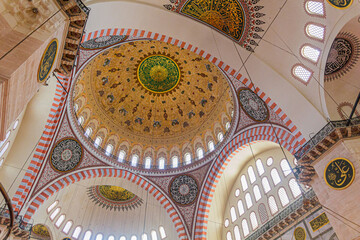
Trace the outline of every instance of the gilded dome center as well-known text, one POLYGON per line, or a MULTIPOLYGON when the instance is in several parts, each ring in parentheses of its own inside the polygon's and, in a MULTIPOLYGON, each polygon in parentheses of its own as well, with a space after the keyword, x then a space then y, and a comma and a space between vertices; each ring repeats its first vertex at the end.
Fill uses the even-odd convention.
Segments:
POLYGON ((174 60, 169 57, 161 55, 154 55, 147 57, 143 60, 140 63, 137 70, 137 76, 140 83, 145 89, 151 92, 156 93, 165 93, 170 91, 175 88, 178 84, 180 80, 180 70, 177 64, 174 60))

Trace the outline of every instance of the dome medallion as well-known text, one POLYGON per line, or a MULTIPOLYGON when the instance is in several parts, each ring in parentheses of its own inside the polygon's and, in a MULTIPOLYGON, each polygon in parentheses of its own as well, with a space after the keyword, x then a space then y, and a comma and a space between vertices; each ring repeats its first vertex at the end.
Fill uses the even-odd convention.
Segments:
POLYGON ((157 94, 161 94, 166 93, 172 90, 179 84, 181 75, 180 69, 177 63, 171 58, 167 56, 161 55, 153 55, 149 56, 142 60, 137 68, 137 78, 140 84, 147 90, 153 93, 157 94))

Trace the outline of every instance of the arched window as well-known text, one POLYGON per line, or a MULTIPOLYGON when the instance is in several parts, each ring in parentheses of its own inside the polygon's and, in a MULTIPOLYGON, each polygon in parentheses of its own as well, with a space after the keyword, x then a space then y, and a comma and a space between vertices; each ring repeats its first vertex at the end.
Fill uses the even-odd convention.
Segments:
POLYGON ((77 112, 78 110, 78 106, 75 102, 74 107, 74 111, 77 112))
POLYGON ((191 154, 189 153, 185 153, 184 157, 185 163, 186 164, 190 164, 191 162, 191 154))
POLYGON ((275 168, 271 170, 271 175, 273 182, 275 186, 281 182, 281 180, 278 172, 277 169, 276 170, 275 168))
POLYGON ((81 115, 78 119, 78 124, 81 125, 83 124, 84 120, 84 119, 81 115))
POLYGON ((254 230, 257 228, 258 228, 259 225, 258 224, 257 218, 255 212, 251 212, 250 215, 250 220, 252 227, 253 231, 254 230))
POLYGON ((100 232, 99 235, 98 233, 95 240, 103 240, 103 236, 100 232))
POLYGON ((10 142, 8 141, 0 152, 0 157, 3 156, 7 149, 8 149, 10 142))
POLYGON ((239 227, 236 225, 234 228, 234 230, 235 240, 241 240, 241 237, 239 227))
POLYGON ((60 226, 63 222, 65 219, 65 215, 61 215, 58 219, 55 224, 56 227, 60 227, 60 226))
POLYGON ((268 199, 268 202, 271 213, 273 215, 278 212, 278 208, 274 197, 272 196, 271 195, 268 199))
POLYGON ((137 237, 134 235, 132 235, 130 239, 131 240, 137 240, 137 237))
POLYGON ((225 125, 225 129, 228 130, 229 129, 231 125, 230 122, 227 122, 225 125))
POLYGON ((305 4, 305 8, 306 10, 309 14, 314 15, 323 16, 324 14, 324 4, 322 2, 316 1, 307 1, 305 4))
POLYGON ((203 158, 204 154, 204 152, 202 148, 198 148, 196 151, 197 155, 198 160, 199 159, 203 158))
POLYGON ((313 63, 317 63, 319 59, 320 54, 320 50, 317 49, 309 45, 306 45, 301 48, 301 55, 305 58, 313 62, 313 63))
POLYGON ((261 199, 261 193, 258 185, 255 185, 253 189, 254 194, 256 202, 261 199))
POLYGON ((125 236, 121 236, 119 240, 126 240, 126 237, 125 236))
POLYGON ((157 235, 156 231, 152 230, 151 233, 152 240, 157 240, 157 238, 158 240, 157 235))
POLYGON ((262 159, 258 159, 256 162, 256 168, 257 166, 258 173, 260 176, 265 172, 264 167, 261 160, 262 159))
POLYGON ((210 152, 214 150, 215 148, 214 142, 213 141, 209 141, 208 144, 208 148, 210 152))
POLYGON ((105 154, 108 156, 110 156, 111 152, 112 154, 113 149, 113 145, 109 144, 108 144, 106 148, 106 150, 105 154))
POLYGON ((119 162, 123 162, 126 156, 126 152, 122 150, 119 152, 118 160, 119 162))
POLYGON ((102 138, 98 136, 98 138, 97 136, 94 143, 95 147, 99 147, 102 141, 102 138))
POLYGON ((312 71, 309 70, 309 69, 302 65, 295 65, 292 70, 292 72, 295 78, 296 78, 302 82, 306 84, 308 83, 312 75, 312 71))
POLYGON ((224 223, 224 227, 225 225, 226 229, 229 225, 229 220, 227 218, 224 223))
POLYGON ((159 228, 160 238, 162 239, 166 238, 167 235, 166 234, 165 230, 163 226, 160 226, 159 228))
POLYGON ((115 240, 115 237, 112 235, 111 234, 108 238, 108 240, 115 240))
POLYGON ((230 213, 232 222, 236 221, 237 218, 235 210, 235 207, 231 207, 230 209, 230 213))
POLYGON ((222 142, 223 140, 223 133, 219 132, 221 133, 218 133, 217 137, 219 142, 222 142))
POLYGON ((134 154, 132 156, 131 162, 131 166, 136 167, 138 163, 139 157, 138 155, 134 154))
POLYGON ((47 211, 48 213, 52 211, 52 208, 53 210, 58 203, 58 201, 56 201, 50 205, 47 209, 47 211))
POLYGON ((293 178, 291 179, 290 179, 289 183, 289 187, 292 193, 294 198, 296 198, 301 195, 301 190, 298 184, 294 178, 293 178))
POLYGON ((54 212, 50 215, 50 219, 53 220, 54 220, 56 216, 60 213, 60 208, 56 208, 54 212))
POLYGON ((283 159, 280 164, 281 168, 283 172, 284 176, 288 176, 292 171, 291 172, 291 168, 287 160, 285 159, 283 159))
POLYGON ((87 127, 85 133, 85 135, 86 137, 90 137, 92 133, 92 129, 89 127, 87 127))
POLYGON ((6 135, 4 140, 2 141, 0 141, 0 149, 3 145, 8 139, 10 135, 11 131, 9 130, 6 135))
POLYGON ((230 231, 228 231, 226 236, 226 240, 232 240, 232 236, 230 231))
POLYGON ((73 222, 71 221, 67 221, 62 231, 66 234, 68 234, 73 224, 73 222))
POLYGON ((173 168, 177 168, 178 166, 179 159, 178 156, 173 156, 172 159, 172 166, 173 168))
POLYGON ((239 200, 237 204, 239 215, 240 216, 242 216, 245 212, 245 211, 242 200, 239 200))
POLYGON ((309 37, 322 41, 324 38, 325 32, 325 28, 323 26, 316 24, 310 23, 306 25, 306 33, 309 37))
POLYGON ((143 233, 141 237, 141 240, 148 240, 148 237, 146 233, 143 233))
POLYGON ((264 223, 268 221, 268 215, 266 207, 263 203, 261 203, 258 208, 258 212, 260 217, 261 223, 264 223))
POLYGON ((247 181, 245 175, 242 175, 241 177, 241 181, 242 189, 243 191, 247 190, 248 186, 247 181))
POLYGON ((89 229, 86 233, 85 231, 85 234, 83 238, 83 240, 90 240, 92 235, 92 233, 89 229))
POLYGON ((237 198, 240 194, 240 189, 236 189, 235 191, 235 195, 237 198))
POLYGON ((278 195, 280 199, 280 201, 283 207, 287 205, 288 203, 289 205, 289 199, 285 189, 282 186, 280 189, 279 187, 278 194, 278 195))
POLYGON ((164 169, 165 167, 165 158, 161 157, 159 160, 159 169, 164 169))
POLYGON ((243 219, 242 222, 242 226, 244 237, 248 236, 249 234, 249 229, 248 224, 246 219, 243 219))
POLYGON ((146 157, 145 160, 145 167, 146 169, 150 169, 151 165, 151 158, 150 157, 146 157))
POLYGON ((13 129, 14 131, 17 127, 19 123, 19 119, 18 119, 14 122, 13 129))
POLYGON ((267 178, 268 177, 264 177, 263 179, 262 177, 262 185, 265 193, 268 193, 271 189, 269 182, 267 178))
POLYGON ((250 181, 251 184, 255 182, 256 181, 256 177, 252 166, 249 166, 248 171, 248 173, 250 181))
POLYGON ((78 239, 78 238, 81 233, 82 229, 80 226, 77 226, 74 231, 72 235, 73 238, 78 239))
POLYGON ((273 163, 273 159, 274 158, 270 157, 268 158, 266 164, 267 162, 267 166, 271 166, 273 163))
POLYGON ((245 195, 245 199, 248 210, 249 209, 251 208, 253 204, 252 201, 250 193, 246 193, 245 195))

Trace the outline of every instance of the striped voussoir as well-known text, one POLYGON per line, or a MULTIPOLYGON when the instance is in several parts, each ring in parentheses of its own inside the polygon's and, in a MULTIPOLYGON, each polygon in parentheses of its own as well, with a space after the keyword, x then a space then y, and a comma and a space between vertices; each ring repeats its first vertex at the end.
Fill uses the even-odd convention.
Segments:
POLYGON ((23 205, 32 187, 38 173, 44 160, 50 145, 55 133, 60 117, 65 105, 66 92, 63 87, 67 89, 69 87, 69 83, 68 78, 58 73, 57 76, 61 84, 57 82, 55 94, 54 98, 48 118, 46 123, 45 128, 37 145, 33 156, 29 166, 22 181, 15 194, 12 200, 14 210, 19 212, 23 205))
POLYGON ((172 221, 175 227, 178 234, 179 239, 185 240, 188 239, 184 225, 181 220, 176 210, 167 197, 162 193, 158 189, 145 179, 128 171, 124 170, 111 168, 103 168, 83 170, 82 171, 62 176, 57 180, 49 186, 45 188, 34 197, 29 206, 24 216, 24 221, 29 222, 33 215, 42 204, 50 197, 55 193, 64 188, 76 182, 83 180, 94 178, 107 177, 122 178, 132 182, 141 187, 147 191, 162 205, 168 214, 172 221))
POLYGON ((206 239, 207 225, 209 215, 210 207, 215 189, 220 178, 226 167, 233 157, 232 154, 237 153, 248 146, 251 143, 259 141, 271 141, 277 143, 277 136, 282 146, 287 149, 290 153, 294 154, 300 145, 298 138, 285 129, 279 126, 258 126, 244 132, 233 138, 222 151, 212 166, 200 195, 201 197, 199 204, 196 220, 194 239, 198 240, 201 239, 206 239))

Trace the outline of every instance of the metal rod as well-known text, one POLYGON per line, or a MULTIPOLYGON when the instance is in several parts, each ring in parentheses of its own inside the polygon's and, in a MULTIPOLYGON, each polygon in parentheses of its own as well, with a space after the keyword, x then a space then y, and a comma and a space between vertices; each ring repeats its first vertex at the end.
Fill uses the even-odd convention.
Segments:
POLYGON ((68 94, 67 90, 65 88, 54 72, 53 73, 53 74, 62 87, 64 91, 68 94))
POLYGON ((36 31, 40 28, 45 24, 53 17, 59 12, 61 11, 61 8, 57 11, 45 21, 34 30, 30 33, 23 39, 7 52, 0 58, 0 61, 4 58, 10 53, 18 46, 34 33, 36 31))
POLYGON ((356 100, 350 115, 348 120, 346 126, 349 126, 350 124, 351 118, 352 120, 353 115, 355 112, 355 111, 360 99, 360 91, 359 93, 356 100))

